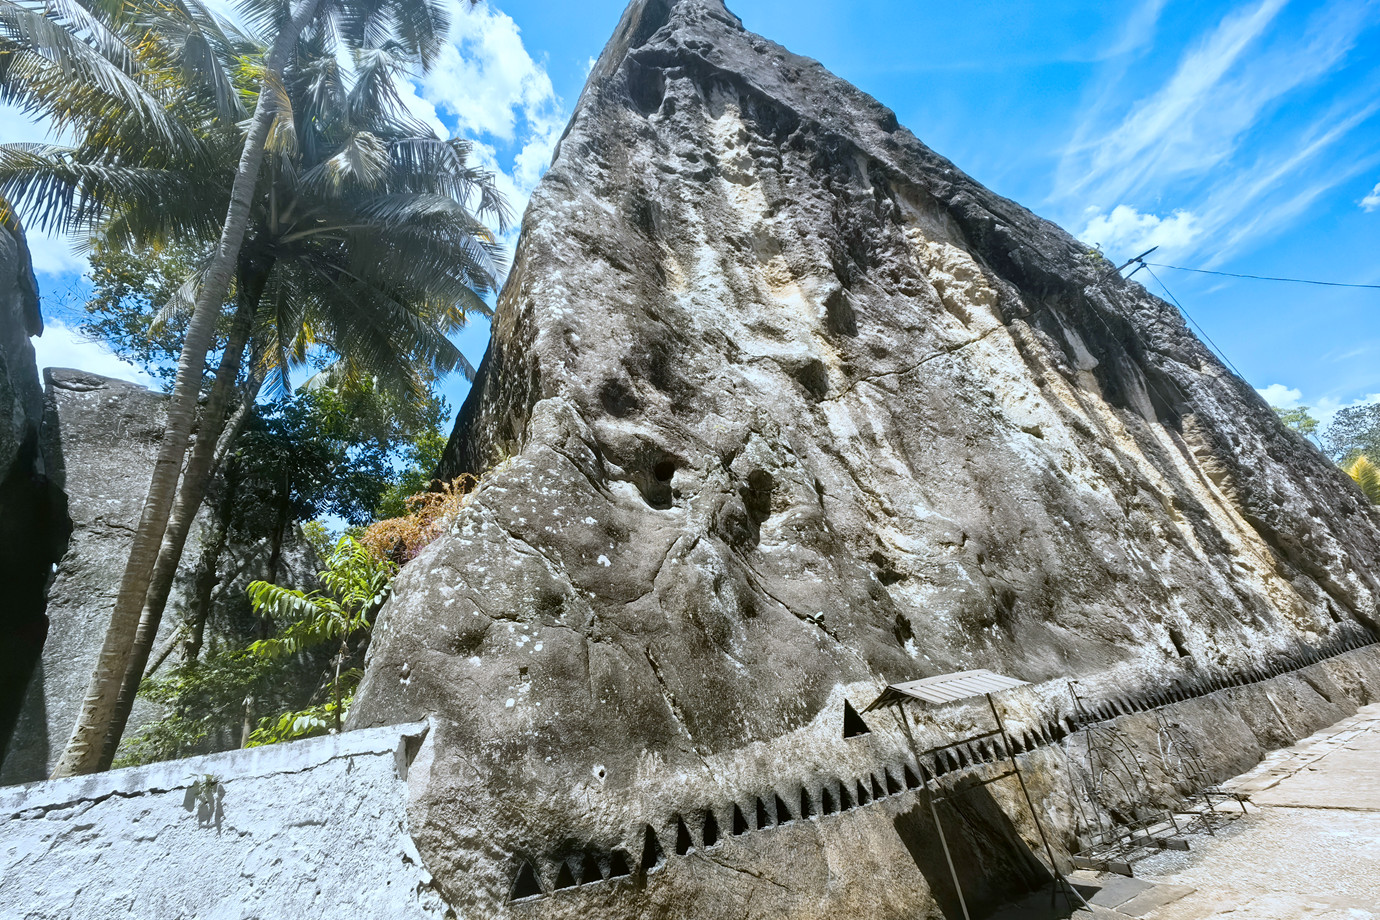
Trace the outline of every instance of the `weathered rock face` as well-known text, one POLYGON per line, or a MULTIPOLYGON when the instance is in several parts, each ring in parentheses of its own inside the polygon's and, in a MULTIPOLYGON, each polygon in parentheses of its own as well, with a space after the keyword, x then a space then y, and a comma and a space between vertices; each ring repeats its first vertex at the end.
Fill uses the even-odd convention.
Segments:
MULTIPOLYGON (((50 424, 61 455, 73 534, 53 574, 46 605, 50 627, 40 663, 30 680, 11 749, 0 770, 0 784, 34 781, 49 775, 71 732, 102 644, 135 529, 139 521, 166 419, 167 396, 132 383, 79 370, 48 368, 45 375, 50 424)), ((198 517, 188 538, 187 551, 154 647, 161 648, 178 624, 177 610, 188 592, 203 520, 198 517)), ((266 572, 264 546, 231 547, 227 551, 223 566, 240 585, 266 572)), ((280 577, 295 585, 312 576, 314 560, 296 552, 285 558, 280 577)), ((157 714, 156 707, 140 698, 135 704, 126 731, 126 739, 157 714)))
MULTIPOLYGON (((842 738, 844 700, 861 709, 885 682, 983 666, 1038 683, 1009 705, 1017 730, 1032 730, 1070 707, 1062 677, 1080 677, 1084 696, 1147 698, 1173 685, 1278 669, 1283 655, 1326 642, 1339 628, 1375 623, 1380 520, 1354 487, 1191 335, 1174 309, 1117 276, 1064 231, 982 188, 897 125, 893 113, 819 67, 747 32, 716 0, 640 0, 631 6, 594 70, 549 172, 532 200, 484 365, 448 448, 443 473, 489 470, 453 531, 406 568, 380 621, 352 719, 357 725, 436 717, 409 781, 418 847, 452 901, 479 916, 918 916, 936 908, 932 875, 945 870, 924 809, 915 801, 770 835, 736 834, 739 809, 749 830, 821 810, 823 790, 859 778, 871 796, 900 776, 912 742, 896 730, 842 738), (527 903, 529 862, 544 893, 578 882, 588 850, 606 875, 626 857, 635 881, 527 903), (658 866, 648 826, 671 864, 658 866)), ((974 813, 973 872, 1016 885, 1035 871, 996 816, 974 813)), ((916 745, 986 727, 981 710, 956 707, 912 728, 916 745)), ((1055 766, 1033 780, 1037 797, 1056 793, 1055 766)), ((1216 768, 1236 767, 1241 749, 1209 752, 1216 768)), ((1048 806, 1064 847, 1074 830, 1048 806)), ((1320 690, 1296 707, 1328 707, 1320 690)))
POLYGON ((5 600, 0 605, 0 762, 4 759, 28 681, 41 653, 48 625, 44 612, 44 593, 54 562, 60 557, 66 538, 66 518, 55 449, 45 422, 45 406, 30 336, 41 335, 43 327, 37 288, 23 232, 17 228, 0 230, 0 585, 4 586, 5 600))

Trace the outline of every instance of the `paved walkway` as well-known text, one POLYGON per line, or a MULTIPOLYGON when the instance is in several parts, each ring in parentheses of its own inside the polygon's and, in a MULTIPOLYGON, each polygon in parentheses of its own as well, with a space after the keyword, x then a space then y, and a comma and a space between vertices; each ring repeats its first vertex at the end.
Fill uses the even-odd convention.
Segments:
POLYGON ((1136 864, 1136 879, 1085 876, 1075 881, 1103 886, 1092 898, 1094 910, 1075 912, 1074 918, 1165 920, 1203 920, 1210 917, 1237 920, 1380 920, 1380 704, 1371 704, 1353 716, 1289 748, 1270 755, 1257 768, 1223 785, 1249 797, 1251 813, 1231 823, 1214 837, 1194 836, 1191 851, 1156 854, 1136 864))

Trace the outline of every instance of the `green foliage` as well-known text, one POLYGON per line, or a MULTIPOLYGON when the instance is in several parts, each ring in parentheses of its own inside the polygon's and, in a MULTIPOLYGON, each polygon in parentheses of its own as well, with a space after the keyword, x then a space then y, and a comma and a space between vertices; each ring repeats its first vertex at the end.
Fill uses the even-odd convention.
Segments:
POLYGON ((219 737, 239 722, 248 698, 271 699, 285 688, 282 664, 253 656, 243 648, 221 650, 171 669, 162 676, 144 681, 140 689, 141 695, 165 707, 166 714, 126 740, 114 765, 120 767, 184 757, 221 747, 238 745, 238 738, 219 737))
POLYGON ((1380 504, 1380 469, 1363 454, 1358 456, 1343 468, 1356 483, 1372 504, 1380 504))
MULTIPOLYGON (((118 356, 160 380, 165 389, 171 389, 188 317, 185 311, 167 310, 168 305, 179 301, 185 279, 189 278, 205 256, 204 248, 197 245, 157 245, 135 246, 113 245, 99 237, 93 238, 89 254, 91 291, 83 310, 80 332, 105 344, 118 356)), ((221 328, 221 342, 229 328, 221 328)))
POLYGON ((411 496, 427 491, 440 464, 448 439, 440 426, 420 431, 404 448, 405 465, 400 475, 383 493, 376 507, 374 517, 379 520, 401 517, 409 513, 407 499, 411 496))
POLYGON ((318 559, 325 559, 329 557, 336 542, 325 523, 320 520, 312 520, 304 523, 301 527, 302 535, 318 559))
POLYGON ((275 718, 260 719, 259 727, 252 732, 246 745, 248 747, 260 746, 309 737, 327 733, 342 720, 353 699, 353 692, 342 695, 339 705, 333 700, 296 711, 286 712, 275 718))
POLYGON ((379 515, 379 507, 396 488, 400 467, 406 473, 429 461, 416 444, 431 445, 450 410, 443 397, 431 395, 421 398, 380 389, 368 380, 332 388, 316 387, 260 406, 238 441, 224 474, 226 488, 236 497, 228 511, 230 523, 238 533, 251 537, 272 536, 292 520, 308 520, 330 514, 358 527, 366 524, 379 515))
POLYGON ((390 581, 397 568, 393 563, 375 557, 351 536, 344 535, 326 561, 327 569, 317 574, 325 590, 306 593, 260 581, 251 582, 247 590, 254 611, 285 624, 276 637, 255 642, 248 649, 253 656, 272 660, 295 654, 309 648, 335 641, 344 641, 358 631, 368 630, 372 616, 386 599, 390 581))
POLYGON ((1273 410, 1285 426, 1309 438, 1315 438, 1319 422, 1310 415, 1310 407, 1304 406, 1287 409, 1271 406, 1273 410))
POLYGON ((1372 457, 1380 457, 1380 403, 1341 409, 1321 437, 1324 450, 1336 463, 1348 464, 1362 454, 1372 457))
POLYGON ((326 569, 317 574, 324 590, 306 593, 256 580, 247 587, 253 609, 281 624, 276 636, 255 642, 247 649, 250 655, 263 661, 278 661, 324 646, 338 643, 333 672, 320 689, 331 697, 327 702, 261 719, 257 729, 248 740, 250 744, 268 744, 340 729, 362 671, 358 668, 344 668, 344 661, 359 651, 349 644, 369 631, 374 616, 387 598, 390 580, 398 568, 391 562, 373 555, 349 534, 342 536, 326 561, 326 569))
POLYGON ((249 594, 256 610, 277 625, 276 635, 242 645, 226 644, 202 657, 173 668, 160 677, 144 681, 139 694, 166 708, 165 716, 149 724, 122 745, 116 766, 127 766, 182 757, 228 747, 265 744, 323 733, 340 725, 362 673, 359 663, 363 638, 387 594, 389 580, 397 569, 392 563, 375 558, 348 534, 323 556, 327 569, 319 574, 323 591, 306 593, 261 582, 250 583, 249 594), (246 739, 240 734, 239 725, 250 717, 258 726, 246 739), (357 662, 346 668, 346 659, 357 662))

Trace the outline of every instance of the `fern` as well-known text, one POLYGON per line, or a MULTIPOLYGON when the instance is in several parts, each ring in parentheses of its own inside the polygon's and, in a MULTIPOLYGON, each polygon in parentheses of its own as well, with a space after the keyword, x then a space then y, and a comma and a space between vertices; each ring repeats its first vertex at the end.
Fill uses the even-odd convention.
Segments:
POLYGON ((306 650, 338 641, 339 645, 333 675, 329 680, 330 702, 263 721, 253 735, 255 745, 320 733, 332 725, 338 732, 351 697, 343 691, 359 678, 341 668, 350 653, 350 639, 369 630, 374 615, 387 598, 391 579, 398 569, 393 562, 377 557, 350 535, 342 536, 326 561, 326 569, 317 575, 324 589, 307 593, 261 581, 251 582, 246 591, 255 611, 282 624, 276 636, 254 642, 247 651, 257 659, 274 660, 297 655, 306 650))

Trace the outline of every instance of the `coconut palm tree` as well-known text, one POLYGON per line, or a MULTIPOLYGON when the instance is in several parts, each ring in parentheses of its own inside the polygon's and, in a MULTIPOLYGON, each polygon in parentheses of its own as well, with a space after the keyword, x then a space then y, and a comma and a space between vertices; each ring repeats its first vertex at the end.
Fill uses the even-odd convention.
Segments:
POLYGON ((309 357, 312 346, 338 357, 329 377, 380 376, 385 386, 420 390, 425 377, 459 368, 468 376, 474 372, 448 338, 471 312, 489 312, 479 293, 495 290, 502 257, 493 238, 470 209, 507 221, 489 175, 468 167, 463 142, 441 140, 405 116, 390 86, 400 62, 384 51, 364 55, 353 83, 346 83, 334 55, 319 46, 304 48, 286 83, 299 143, 294 154, 269 157, 267 185, 253 214, 248 243, 235 280, 243 302, 240 318, 257 313, 265 359, 252 375, 251 393, 224 438, 219 429, 217 388, 230 390, 237 368, 230 365, 244 345, 233 329, 212 389, 213 402, 193 450, 156 565, 107 740, 103 766, 111 762, 143 675, 191 525, 216 464, 243 423, 259 381, 286 388, 289 370, 309 357), (374 159, 358 155, 361 148, 378 152, 374 159))
POLYGON ((460 360, 445 335, 495 282, 497 248, 472 211, 502 211, 488 178, 465 165, 463 145, 439 140, 400 114, 394 82, 401 68, 434 52, 442 18, 424 3, 384 0, 352 6, 301 0, 290 9, 269 2, 250 10, 278 30, 266 57, 255 58, 245 39, 191 1, 142 8, 65 0, 43 8, 0 1, 0 97, 17 102, 81 138, 75 148, 11 147, 1 163, 6 197, 35 214, 38 224, 76 230, 99 225, 106 234, 146 241, 164 233, 219 238, 198 284, 158 463, 96 672, 57 775, 96 770, 127 673, 141 674, 146 648, 136 670, 128 667, 147 598, 160 615, 167 591, 148 590, 162 542, 169 582, 185 538, 185 522, 167 533, 207 355, 232 275, 238 277, 236 314, 187 475, 180 510, 187 523, 198 505, 245 344, 254 328, 270 331, 265 350, 280 371, 311 356, 314 346, 333 347, 351 369, 406 368, 408 358, 443 370, 460 360), (246 137, 234 125, 242 110, 235 75, 250 72, 260 83, 246 137), (355 44, 360 73, 348 90, 334 63, 336 37, 355 44), (364 41, 390 35, 399 40, 364 48, 364 41), (265 151, 270 158, 266 183, 260 173, 265 151), (230 208, 219 221, 228 188, 230 208))

